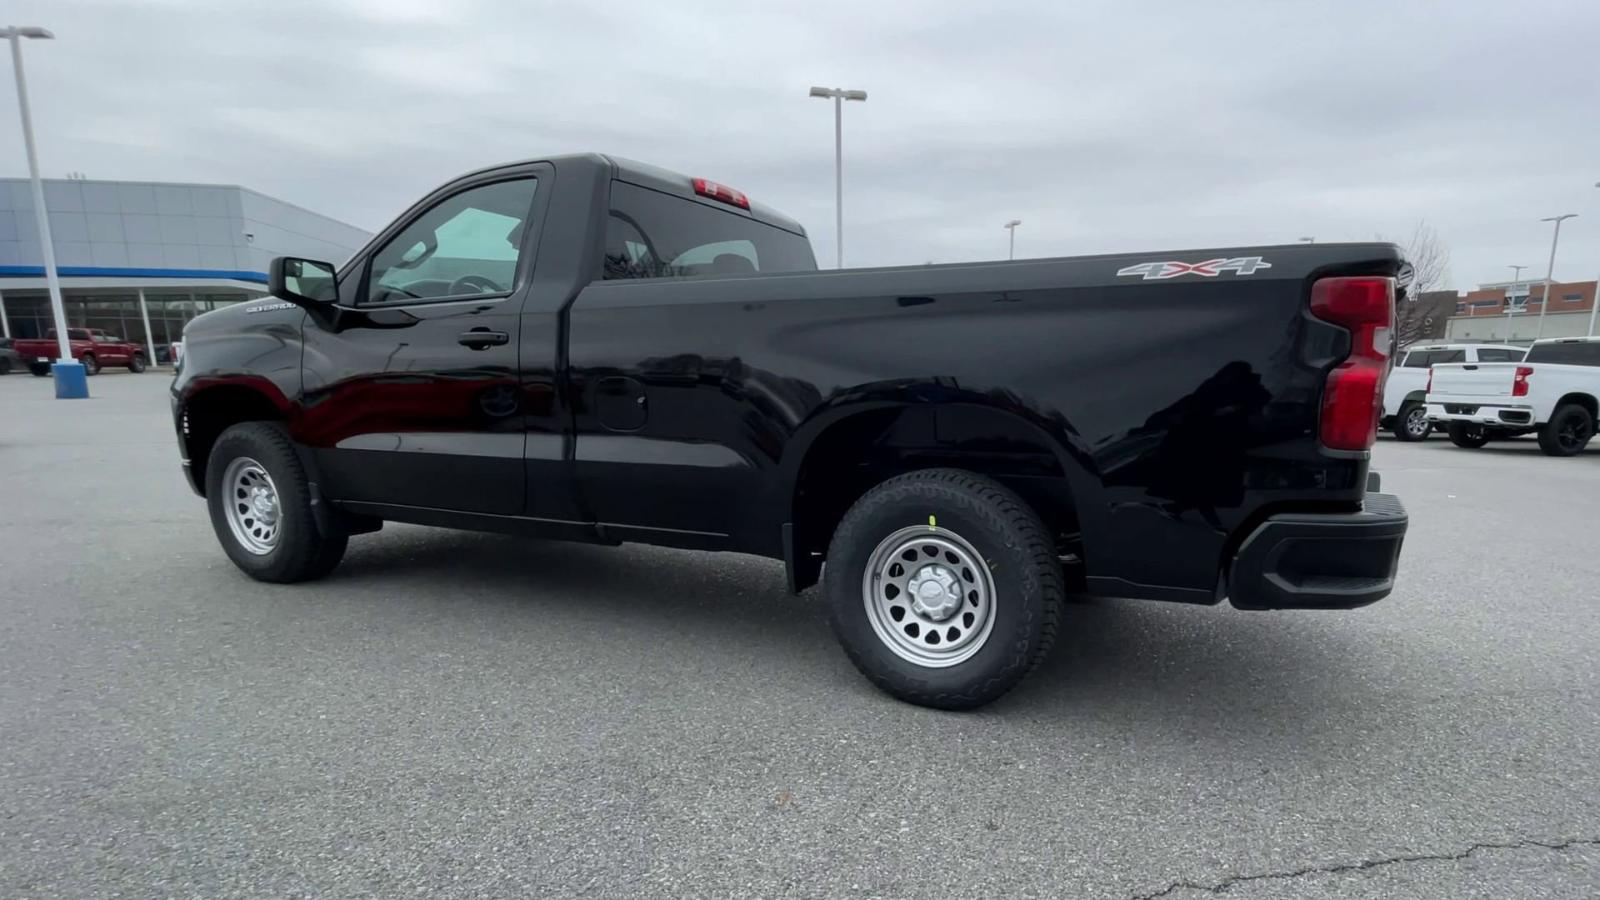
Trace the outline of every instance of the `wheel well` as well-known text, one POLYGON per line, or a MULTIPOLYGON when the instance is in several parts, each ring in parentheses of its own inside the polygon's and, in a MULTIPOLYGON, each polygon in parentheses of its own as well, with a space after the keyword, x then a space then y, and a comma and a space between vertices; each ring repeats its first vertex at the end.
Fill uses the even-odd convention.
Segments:
POLYGON ((1561 397, 1553 408, 1558 409, 1563 405, 1574 404, 1584 407, 1589 413, 1592 419, 1600 419, 1600 406, 1594 396, 1582 393, 1571 393, 1561 397))
POLYGON ((957 468, 992 477, 1018 493, 1037 512, 1064 551, 1079 552, 1077 515, 1066 478, 1049 437, 1038 427, 1013 413, 987 407, 958 405, 932 406, 921 405, 864 411, 833 424, 812 442, 799 468, 792 499, 790 565, 793 588, 799 590, 816 583, 833 531, 851 506, 872 487, 896 475, 927 468, 957 468))
POLYGON ((188 400, 183 407, 182 427, 187 457, 194 475, 194 481, 203 492, 206 481, 206 467, 212 446, 223 431, 236 424, 249 421, 279 421, 283 418, 278 409, 264 394, 250 388, 235 386, 221 386, 204 390, 188 400))

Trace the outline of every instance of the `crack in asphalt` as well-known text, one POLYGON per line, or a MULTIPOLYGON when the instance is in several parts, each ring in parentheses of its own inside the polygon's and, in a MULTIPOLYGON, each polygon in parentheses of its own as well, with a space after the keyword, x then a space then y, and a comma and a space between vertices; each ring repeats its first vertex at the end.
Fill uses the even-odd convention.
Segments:
POLYGON ((1558 852, 1581 846, 1600 846, 1600 838, 1572 838, 1553 842, 1530 839, 1504 843, 1476 843, 1457 853, 1401 855, 1326 866, 1314 866, 1295 870, 1231 876, 1214 884, 1202 884, 1186 880, 1174 882, 1153 893, 1132 895, 1131 900, 1155 900, 1185 889, 1218 894, 1225 893, 1238 884, 1266 880, 1288 880, 1310 875, 1337 874, 1374 869, 1395 864, 1436 861, 1448 862, 1464 860, 1480 851, 1537 848, 1558 852))

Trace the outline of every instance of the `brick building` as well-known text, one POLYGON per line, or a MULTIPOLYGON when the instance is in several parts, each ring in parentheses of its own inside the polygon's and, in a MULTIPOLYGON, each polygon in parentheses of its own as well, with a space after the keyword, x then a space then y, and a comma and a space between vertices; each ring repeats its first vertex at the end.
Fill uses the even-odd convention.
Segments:
MULTIPOLYGON (((1504 342, 1527 344, 1540 334, 1538 321, 1544 301, 1544 286, 1543 282, 1521 281, 1483 284, 1458 298, 1454 315, 1449 319, 1445 337, 1454 340, 1504 342)), ((1595 303, 1597 281, 1558 282, 1553 285, 1550 307, 1544 318, 1542 337, 1567 337, 1587 334, 1591 313, 1595 303)))
MULTIPOLYGON (((1484 315, 1505 315, 1509 306, 1513 315, 1525 312, 1537 315, 1543 302, 1544 284, 1524 281, 1516 283, 1509 282, 1484 284, 1460 297, 1456 306, 1456 314, 1469 316, 1484 315)), ((1554 283, 1552 293, 1555 298, 1547 314, 1570 312, 1588 312, 1594 303, 1596 291, 1596 281, 1554 283)))

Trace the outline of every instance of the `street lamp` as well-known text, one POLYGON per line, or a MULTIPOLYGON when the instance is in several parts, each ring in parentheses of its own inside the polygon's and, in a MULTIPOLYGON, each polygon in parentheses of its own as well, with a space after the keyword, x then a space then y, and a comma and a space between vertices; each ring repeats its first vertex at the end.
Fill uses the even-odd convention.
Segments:
POLYGON ((60 355, 53 368, 57 399, 86 398, 88 394, 84 367, 72 358, 66 321, 32 128, 21 48, 21 39, 53 39, 53 34, 45 28, 11 26, 0 30, 0 35, 9 41, 13 60, 20 115, 30 175, 33 202, 60 355))
POLYGON ((1014 250, 1015 228, 1021 224, 1021 220, 1017 219, 1009 220, 1003 227, 1009 232, 1009 239, 1008 260, 1014 259, 1014 250))
POLYGON ((1541 303, 1536 339, 1542 338, 1546 313, 1552 301, 1553 271, 1561 222, 1567 219, 1577 217, 1577 214, 1563 214, 1557 216, 1544 218, 1539 221, 1554 223, 1554 228, 1551 253, 1543 297, 1541 303))
POLYGON ((865 101, 868 94, 864 91, 817 87, 810 87, 809 96, 820 98, 830 98, 835 100, 836 174, 836 238, 837 268, 843 268, 842 207, 842 104, 843 100, 865 101))
POLYGON ((1504 311, 1508 318, 1508 329, 1510 328, 1509 319, 1513 312, 1512 300, 1516 289, 1520 282, 1520 272, 1528 266, 1507 264, 1507 268, 1512 268, 1514 272, 1514 276, 1505 294, 1504 311))
MULTIPOLYGON (((1591 337, 1595 334, 1596 316, 1596 312, 1600 310, 1600 279, 1597 279, 1595 295, 1591 304, 1591 314, 1586 334, 1591 337)), ((1596 182, 1595 187, 1600 189, 1600 182, 1596 182)))

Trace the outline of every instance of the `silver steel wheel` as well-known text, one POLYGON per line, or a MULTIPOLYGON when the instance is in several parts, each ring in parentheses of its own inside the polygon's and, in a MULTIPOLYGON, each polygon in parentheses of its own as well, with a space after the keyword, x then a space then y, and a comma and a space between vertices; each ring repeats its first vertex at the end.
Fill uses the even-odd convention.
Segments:
POLYGON ((1410 411, 1405 420, 1404 426, 1409 434, 1417 438, 1426 437, 1432 427, 1427 417, 1427 411, 1425 407, 1419 406, 1410 411))
POLYGON ((884 539, 871 554, 864 573, 862 591, 867 616, 877 637, 896 655, 917 665, 938 669, 956 665, 972 657, 984 646, 993 628, 995 592, 992 576, 981 555, 961 536, 944 528, 918 525, 900 529, 884 539))
POLYGON ((225 515, 231 531, 241 546, 254 555, 265 555, 275 549, 281 530, 281 515, 278 492, 271 477, 260 463, 250 457, 240 457, 231 461, 224 473, 221 485, 226 494, 222 499, 225 515))

